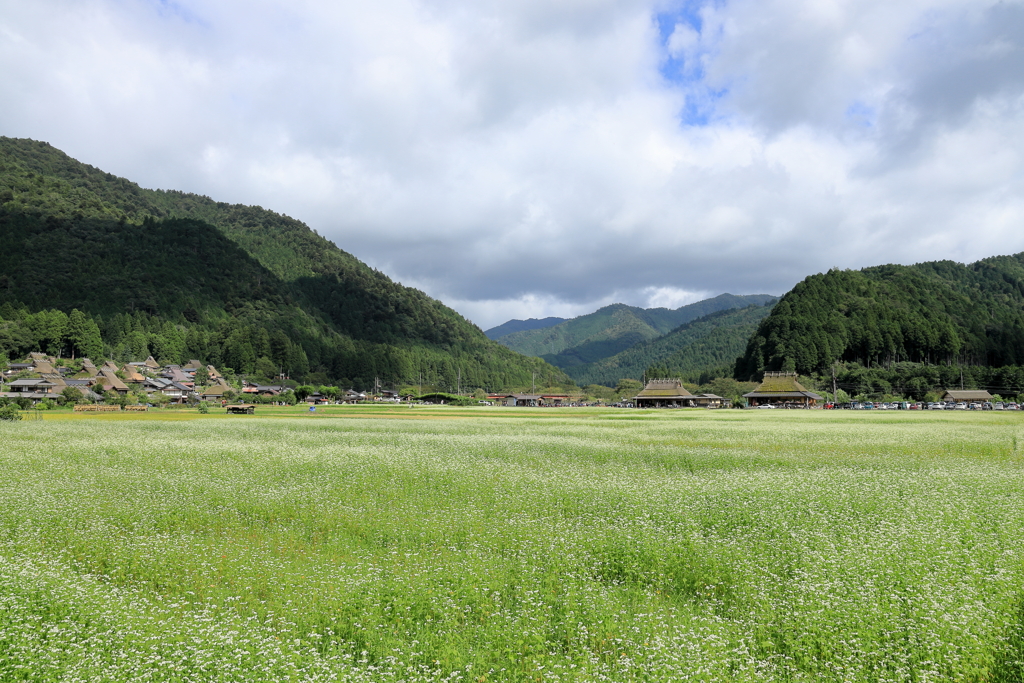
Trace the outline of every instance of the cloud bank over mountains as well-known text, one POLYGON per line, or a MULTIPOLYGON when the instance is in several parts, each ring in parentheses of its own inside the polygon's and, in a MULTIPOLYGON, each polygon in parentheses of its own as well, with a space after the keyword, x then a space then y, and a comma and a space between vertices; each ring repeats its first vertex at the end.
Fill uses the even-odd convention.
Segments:
POLYGON ((615 0, 379 0, 373 3, 252 0, 0 0, 0 134, 46 140, 77 158, 150 187, 184 189, 226 201, 259 204, 301 219, 368 263, 452 305, 485 328, 513 317, 573 316, 612 302, 675 307, 716 293, 782 293, 805 275, 827 269, 947 258, 963 261, 1024 249, 1024 3, 981 0, 722 0, 710 2, 615 0))

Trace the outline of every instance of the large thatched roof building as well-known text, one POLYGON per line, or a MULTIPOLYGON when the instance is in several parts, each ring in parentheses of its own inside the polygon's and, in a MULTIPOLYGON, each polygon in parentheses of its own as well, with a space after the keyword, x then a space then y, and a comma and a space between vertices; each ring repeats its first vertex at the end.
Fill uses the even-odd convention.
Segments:
POLYGON ((691 407, 696 405, 696 397, 682 386, 682 380, 672 378, 668 379, 651 379, 645 387, 633 400, 637 407, 691 407))
POLYGON ((743 395, 751 406, 766 405, 781 405, 808 408, 814 406, 822 397, 806 389, 798 382, 796 373, 788 372, 766 372, 762 383, 752 392, 743 395))

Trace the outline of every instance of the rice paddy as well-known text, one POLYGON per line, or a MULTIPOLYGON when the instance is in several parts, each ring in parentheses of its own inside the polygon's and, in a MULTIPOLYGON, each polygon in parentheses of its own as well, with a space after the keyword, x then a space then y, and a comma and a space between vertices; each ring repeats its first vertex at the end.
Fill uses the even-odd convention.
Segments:
POLYGON ((46 414, 44 419, 0 425, 0 680, 65 681, 1024 681, 1024 413, 872 413, 805 411, 662 411, 393 408, 261 409, 253 417, 178 412, 117 415, 46 414))

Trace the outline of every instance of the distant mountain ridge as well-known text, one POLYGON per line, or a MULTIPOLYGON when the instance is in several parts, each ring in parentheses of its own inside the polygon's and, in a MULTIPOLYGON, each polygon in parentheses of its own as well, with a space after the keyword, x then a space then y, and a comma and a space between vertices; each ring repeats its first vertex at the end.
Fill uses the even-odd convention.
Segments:
POLYGON ((690 321, 720 311, 762 304, 776 298, 770 295, 734 295, 726 293, 712 298, 683 306, 677 309, 657 308, 646 309, 622 304, 612 304, 592 313, 574 318, 550 327, 513 332, 496 339, 502 344, 523 354, 537 356, 562 369, 593 363, 620 353, 638 344, 655 339, 690 321))
POLYGON ((512 319, 500 325, 484 331, 484 334, 494 341, 503 336, 517 332, 548 328, 566 321, 568 319, 556 317, 548 317, 543 319, 530 318, 526 320, 512 319))
POLYGON ((614 355, 594 362, 565 367, 566 372, 581 386, 596 384, 613 386, 622 378, 641 379, 644 374, 667 377, 680 377, 695 383, 703 383, 718 376, 729 376, 737 359, 745 350, 748 340, 762 320, 769 315, 778 299, 773 297, 761 305, 754 304, 743 308, 728 309, 709 314, 683 324, 665 335, 639 343, 614 355))

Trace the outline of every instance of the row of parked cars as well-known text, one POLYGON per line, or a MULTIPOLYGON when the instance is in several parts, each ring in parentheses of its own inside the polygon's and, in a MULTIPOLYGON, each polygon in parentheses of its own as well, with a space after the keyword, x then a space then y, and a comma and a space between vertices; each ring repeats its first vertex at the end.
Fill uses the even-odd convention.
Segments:
POLYGON ((975 402, 971 403, 961 402, 909 402, 905 401, 897 402, 865 402, 853 401, 848 403, 834 404, 825 404, 825 409, 884 410, 1022 410, 1021 406, 1012 402, 975 402))

